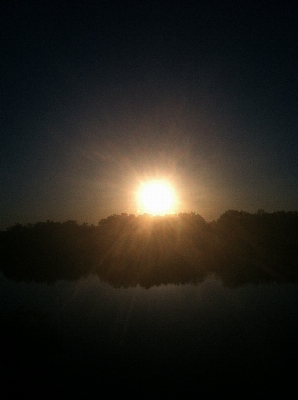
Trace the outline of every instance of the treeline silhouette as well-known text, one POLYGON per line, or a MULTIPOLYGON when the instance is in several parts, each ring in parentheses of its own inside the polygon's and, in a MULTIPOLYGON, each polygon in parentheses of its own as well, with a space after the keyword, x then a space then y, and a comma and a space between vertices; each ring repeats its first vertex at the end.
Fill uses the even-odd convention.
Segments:
POLYGON ((125 213, 112 215, 99 221, 98 225, 79 224, 75 221, 57 222, 50 221, 24 225, 17 224, 0 233, 1 269, 4 275, 10 279, 51 283, 60 279, 73 280, 91 274, 95 274, 115 287, 126 287, 140 285, 146 288, 156 285, 173 283, 178 284, 202 282, 208 275, 214 275, 222 280, 225 285, 233 287, 248 283, 275 282, 296 282, 298 278, 298 211, 280 211, 269 213, 262 210, 252 214, 244 211, 228 210, 217 221, 207 222, 202 216, 193 212, 175 215, 153 216, 146 214, 137 216, 125 213))

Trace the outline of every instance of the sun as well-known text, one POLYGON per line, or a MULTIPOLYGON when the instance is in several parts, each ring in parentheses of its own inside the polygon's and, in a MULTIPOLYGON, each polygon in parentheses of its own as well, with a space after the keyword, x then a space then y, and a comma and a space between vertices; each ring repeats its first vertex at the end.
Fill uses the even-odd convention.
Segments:
POLYGON ((168 182, 162 181, 153 181, 142 184, 138 193, 138 200, 140 211, 155 215, 161 215, 173 212, 174 205, 175 201, 175 196, 174 191, 172 187, 168 182))

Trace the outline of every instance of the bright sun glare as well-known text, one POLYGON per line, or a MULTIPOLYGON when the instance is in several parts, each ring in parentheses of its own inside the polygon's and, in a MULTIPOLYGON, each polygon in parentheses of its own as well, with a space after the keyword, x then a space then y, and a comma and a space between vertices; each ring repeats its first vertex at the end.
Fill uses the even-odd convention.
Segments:
POLYGON ((144 212, 155 215, 161 215, 167 213, 171 213, 173 210, 175 199, 174 191, 170 184, 166 182, 162 181, 152 181, 142 185, 138 193, 138 197, 139 205, 140 209, 144 212))

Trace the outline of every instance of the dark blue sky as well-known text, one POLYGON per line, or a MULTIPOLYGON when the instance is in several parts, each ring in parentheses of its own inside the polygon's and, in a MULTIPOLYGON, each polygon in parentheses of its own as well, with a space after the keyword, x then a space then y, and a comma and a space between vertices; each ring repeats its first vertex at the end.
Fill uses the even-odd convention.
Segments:
POLYGON ((216 219, 227 209, 236 209, 254 212, 263 207, 267 211, 297 209, 298 199, 298 71, 298 6, 290 2, 242 2, 216 1, 200 2, 196 1, 74 2, 16 2, 8 1, 0 9, 1 49, 1 121, 0 174, 1 184, 1 229, 18 222, 24 223, 51 219, 95 223, 113 213, 136 213, 135 192, 140 181, 157 177, 169 179, 174 185, 180 200, 180 211, 195 211, 208 220, 216 219))

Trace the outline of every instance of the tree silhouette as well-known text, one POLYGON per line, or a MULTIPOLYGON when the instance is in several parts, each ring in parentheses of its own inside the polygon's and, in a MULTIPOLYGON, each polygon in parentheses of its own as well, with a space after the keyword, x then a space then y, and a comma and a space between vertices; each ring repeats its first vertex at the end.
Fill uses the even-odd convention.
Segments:
POLYGON ((200 283, 206 276, 212 274, 220 278, 226 285, 235 286, 249 282, 296 281, 298 276, 298 211, 268 213, 262 210, 252 214, 244 211, 228 210, 220 216, 217 221, 207 222, 201 215, 194 213, 180 213, 176 215, 156 216, 145 214, 137 216, 125 213, 111 215, 99 221, 97 226, 84 223, 80 225, 74 219, 63 222, 48 221, 25 225, 17 224, 0 233, 1 269, 6 277, 18 280, 53 282, 58 279, 77 279, 92 273, 115 286, 134 286, 138 284, 147 287, 154 285, 173 283, 200 283))

